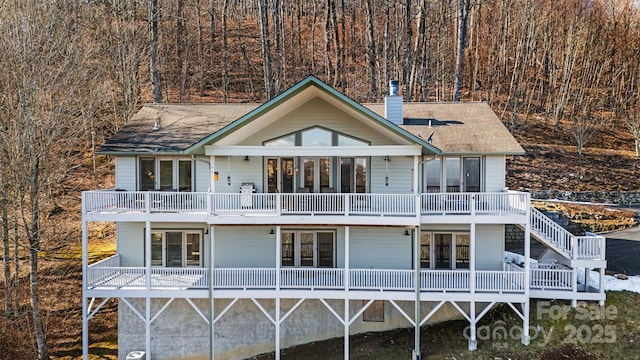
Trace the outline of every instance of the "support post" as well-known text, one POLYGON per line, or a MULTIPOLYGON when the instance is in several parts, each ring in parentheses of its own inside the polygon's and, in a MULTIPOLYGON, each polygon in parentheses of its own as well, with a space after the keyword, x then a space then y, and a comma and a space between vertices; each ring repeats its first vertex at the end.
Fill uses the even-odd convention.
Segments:
POLYGON ((86 221, 82 220, 82 303, 82 340, 83 360, 88 360, 89 335, 88 332, 88 313, 86 292, 87 288, 88 255, 88 229, 86 221))
POLYGON ((145 314, 145 349, 147 358, 152 358, 151 349, 151 278, 151 223, 148 219, 145 225, 145 277, 146 281, 145 314))
POLYGON ((280 317, 280 313, 281 299, 279 294, 277 294, 275 300, 275 360, 281 360, 280 327, 281 321, 280 317))
POLYGON ((414 231, 413 241, 414 243, 414 267, 415 271, 414 278, 415 297, 414 312, 415 334, 413 356, 413 360, 419 360, 421 356, 420 346, 420 328, 421 314, 420 310, 421 302, 420 281, 421 283, 420 273, 421 268, 420 259, 420 240, 421 234, 420 227, 417 227, 414 231))
POLYGON ((476 315, 476 309, 475 307, 476 303, 472 300, 469 304, 469 310, 470 332, 470 336, 468 342, 468 350, 473 351, 477 350, 477 346, 476 315))
POLYGON ((210 188, 209 186, 210 192, 215 192, 215 181, 216 183, 215 174, 216 170, 215 169, 215 161, 216 157, 213 155, 210 156, 210 188))
POLYGON ((275 359, 280 360, 281 356, 280 341, 280 312, 281 300, 280 296, 281 278, 281 227, 279 224, 276 228, 276 234, 275 232, 276 240, 276 286, 275 309, 275 315, 276 319, 275 324, 275 359))
POLYGON ((531 218, 530 214, 531 210, 530 205, 530 201, 528 201, 527 216, 526 215, 527 223, 525 224, 524 253, 525 260, 524 269, 525 272, 524 277, 524 289, 525 301, 523 305, 523 320, 522 337, 521 341, 523 345, 528 346, 530 342, 529 326, 530 288, 531 283, 530 279, 531 271, 530 259, 531 225, 531 218))
POLYGON ((214 322, 215 316, 214 285, 215 273, 214 275, 215 267, 215 225, 209 225, 210 247, 210 270, 209 278, 210 306, 210 359, 213 360, 215 359, 215 326, 214 322))
POLYGON ((470 225, 469 253, 469 272, 470 270, 469 277, 470 275, 469 281, 470 293, 474 295, 476 288, 476 223, 472 222, 470 225))
POLYGON ((344 287, 345 295, 344 302, 344 360, 349 360, 349 326, 350 322, 349 307, 349 271, 350 263, 349 265, 350 251, 350 226, 345 226, 345 255, 344 264, 345 264, 344 287))

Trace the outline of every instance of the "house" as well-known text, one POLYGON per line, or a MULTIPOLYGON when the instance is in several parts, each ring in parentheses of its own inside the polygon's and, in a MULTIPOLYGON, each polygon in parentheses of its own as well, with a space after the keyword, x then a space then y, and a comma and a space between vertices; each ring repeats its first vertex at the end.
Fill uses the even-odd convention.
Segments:
MULTIPOLYGON (((505 189, 505 157, 525 153, 486 103, 403 103, 394 82, 384 104, 360 104, 311 76, 264 104, 156 104, 144 106, 98 153, 115 158, 115 189, 85 191, 82 195, 83 290, 83 352, 88 357, 89 321, 110 298, 118 299, 119 359, 134 351, 144 352, 147 359, 207 358, 236 359, 274 350, 278 359, 283 347, 334 337, 344 336, 344 358, 349 358, 349 335, 412 326, 417 334, 424 324, 459 316, 469 321, 469 350, 477 348, 476 323, 496 304, 508 304, 522 320, 522 343, 529 344, 529 306, 531 298, 604 301, 603 278, 606 265, 604 238, 597 236, 575 237, 531 207, 529 194, 505 189), (89 265, 90 224, 96 222, 116 222, 117 255, 89 265), (531 236, 549 249, 536 262, 504 263, 505 228, 515 226, 522 229, 525 259, 529 259, 531 236), (583 269, 599 269, 599 287, 585 286, 579 275, 583 269)), ((413 358, 420 358, 420 337, 416 334, 413 358)))

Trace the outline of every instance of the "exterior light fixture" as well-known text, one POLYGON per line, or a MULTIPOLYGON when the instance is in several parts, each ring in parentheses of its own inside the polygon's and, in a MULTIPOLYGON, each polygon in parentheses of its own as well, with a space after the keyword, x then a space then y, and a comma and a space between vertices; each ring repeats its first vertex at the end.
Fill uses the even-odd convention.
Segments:
POLYGON ((410 236, 411 235, 409 229, 406 229, 404 233, 405 236, 410 236))
POLYGON ((247 155, 244 157, 244 161, 248 161, 246 162, 250 161, 250 159, 248 155, 247 155))

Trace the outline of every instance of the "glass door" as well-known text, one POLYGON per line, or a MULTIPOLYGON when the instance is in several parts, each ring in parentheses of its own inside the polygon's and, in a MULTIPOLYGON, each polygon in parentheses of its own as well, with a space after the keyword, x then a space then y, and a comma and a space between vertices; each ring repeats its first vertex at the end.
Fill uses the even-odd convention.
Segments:
POLYGON ((166 267, 182 267, 182 232, 166 232, 166 267))
POLYGON ((464 175, 463 180, 464 192, 481 192, 480 172, 481 164, 480 158, 476 157, 471 158, 463 158, 463 171, 464 175))
POLYGON ((434 238, 435 246, 434 250, 435 264, 436 269, 451 269, 451 252, 452 234, 434 234, 434 238))
POLYGON ((317 235, 318 259, 318 267, 330 268, 334 267, 334 240, 333 242, 334 232, 318 232, 317 235))
POLYGON ((300 235, 300 267, 315 267, 314 256, 314 233, 301 232, 300 235))

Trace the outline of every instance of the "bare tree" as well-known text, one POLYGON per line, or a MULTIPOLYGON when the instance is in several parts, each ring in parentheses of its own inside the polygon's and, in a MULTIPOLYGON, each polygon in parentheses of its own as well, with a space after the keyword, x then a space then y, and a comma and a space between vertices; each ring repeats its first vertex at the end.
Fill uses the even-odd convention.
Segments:
POLYGON ((148 16, 150 59, 150 70, 153 99, 154 103, 162 103, 162 91, 159 68, 158 51, 159 47, 158 38, 158 27, 159 17, 158 0, 148 0, 148 16))
POLYGON ((455 80, 453 101, 460 101, 461 96, 462 76, 462 70, 464 58, 464 54, 467 38, 467 31, 468 17, 470 5, 470 0, 458 0, 457 8, 458 12, 458 22, 456 60, 455 74, 454 76, 455 80))
POLYGON ((82 122, 83 103, 87 98, 85 87, 98 88, 94 74, 98 73, 99 66, 89 60, 92 51, 81 38, 82 31, 78 30, 78 7, 83 5, 77 2, 56 1, 31 3, 17 1, 3 4, 0 13, 0 41, 3 45, 3 50, 0 54, 0 68, 4 69, 0 83, 0 117, 3 123, 1 128, 3 176, 14 191, 2 193, 5 197, 10 195, 16 210, 12 220, 4 219, 7 214, 3 212, 3 221, 14 223, 14 233, 28 253, 30 309, 38 359, 49 359, 49 352, 42 311, 40 305, 39 259, 43 240, 47 237, 46 217, 42 215, 53 205, 51 195, 59 183, 69 158, 67 149, 74 149, 82 145, 77 142, 86 127, 82 122))

